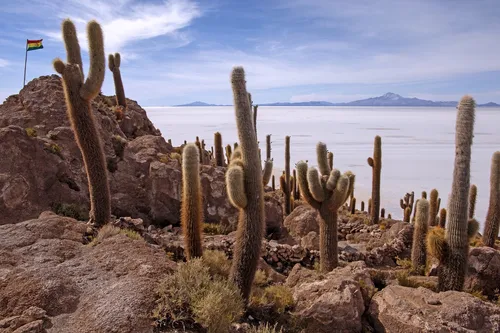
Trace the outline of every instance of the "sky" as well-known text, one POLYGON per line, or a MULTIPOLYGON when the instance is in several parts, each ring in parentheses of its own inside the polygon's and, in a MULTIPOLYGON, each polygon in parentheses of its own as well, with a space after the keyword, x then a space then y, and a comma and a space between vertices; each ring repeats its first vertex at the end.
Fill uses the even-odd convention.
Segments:
MULTIPOLYGON (((77 27, 84 63, 84 70, 88 71, 87 43, 85 35, 86 22, 95 18, 103 27, 106 54, 120 52, 122 56, 121 70, 126 96, 145 106, 165 106, 200 101, 217 104, 230 104, 232 100, 229 76, 233 65, 243 65, 246 71, 247 87, 256 103, 321 100, 333 102, 345 102, 394 92, 403 96, 435 100, 458 100, 463 94, 470 94, 480 103, 492 101, 500 102, 500 0, 361 0, 351 1, 329 0, 201 0, 16 0, 3 2, 0 11, 0 101, 22 89, 26 39, 43 39, 44 49, 28 52, 27 81, 42 75, 56 74, 51 63, 55 57, 65 57, 60 28, 63 19, 71 18, 77 27)), ((114 95, 112 73, 107 69, 103 90, 105 94, 114 95)))

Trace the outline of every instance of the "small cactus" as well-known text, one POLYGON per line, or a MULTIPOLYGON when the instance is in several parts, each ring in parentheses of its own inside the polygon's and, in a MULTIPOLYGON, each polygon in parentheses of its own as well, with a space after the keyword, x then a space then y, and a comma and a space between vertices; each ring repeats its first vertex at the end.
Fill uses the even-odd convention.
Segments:
POLYGON ((498 237, 500 221, 500 151, 498 151, 493 154, 491 163, 490 180, 490 192, 489 205, 487 213, 483 235, 483 242, 485 246, 494 247, 495 241, 498 237))
POLYGON ((317 154, 319 167, 322 171, 321 176, 316 168, 308 168, 307 162, 301 161, 297 164, 297 173, 299 186, 302 198, 313 208, 319 211, 320 233, 320 270, 323 272, 328 272, 334 269, 338 264, 337 225, 337 218, 338 210, 345 202, 348 196, 349 182, 349 178, 346 174, 342 175, 335 169, 330 171, 327 159, 326 145, 320 142, 317 146, 317 154))
POLYGON ((423 199, 427 199, 427 192, 426 191, 422 191, 422 197, 423 199))
POLYGON ((445 208, 443 208, 440 210, 439 217, 439 225, 441 228, 445 228, 446 224, 446 218, 447 212, 445 208))
POLYGON ((259 162, 257 138, 252 120, 252 116, 246 89, 245 73, 242 67, 234 67, 231 76, 235 113, 239 139, 241 146, 241 154, 235 153, 226 174, 227 189, 233 205, 239 209, 239 218, 234 251, 233 261, 230 276, 241 292, 243 298, 248 301, 258 262, 260 258, 261 243, 264 235, 265 222, 264 201, 264 194, 262 180, 262 170, 259 162))
POLYGON ((113 74, 114 83, 115 87, 115 91, 117 104, 126 109, 127 105, 121 75, 120 69, 121 59, 120 53, 109 54, 108 59, 108 66, 110 70, 113 74))
POLYGON ((368 214, 371 215, 373 207, 372 206, 372 200, 373 199, 369 198, 368 203, 368 214))
POLYGON ((429 215, 428 224, 430 226, 436 226, 437 222, 438 206, 438 197, 439 195, 437 190, 433 189, 430 193, 429 210, 429 212, 428 217, 429 215))
POLYGON ((290 191, 291 187, 290 180, 290 136, 286 136, 285 139, 285 177, 286 187, 287 191, 285 191, 285 212, 288 216, 291 212, 291 198, 290 200, 291 195, 290 191))
POLYGON ((380 183, 382 163, 382 154, 381 137, 376 135, 374 142, 374 148, 373 157, 369 157, 367 161, 369 166, 372 167, 372 206, 370 211, 371 219, 371 224, 378 224, 379 220, 380 206, 380 183))
POLYGON ((333 161, 334 157, 333 152, 328 152, 328 162, 330 169, 333 169, 333 161))
POLYGON ((403 221, 406 222, 410 222, 411 214, 413 209, 414 201, 414 192, 410 192, 412 193, 406 193, 403 199, 400 199, 400 205, 401 209, 403 209, 404 216, 403 221))
POLYGON ((476 201, 477 195, 477 186, 474 184, 472 184, 470 188, 469 195, 469 215, 468 215, 470 219, 474 218, 475 212, 476 201))
POLYGON ((72 21, 68 19, 62 23, 62 32, 67 54, 67 64, 58 58, 54 60, 53 65, 56 71, 62 75, 62 79, 67 109, 67 113, 78 145, 81 150, 88 180, 91 207, 90 212, 90 223, 95 227, 100 227, 109 222, 111 217, 111 201, 107 173, 106 163, 101 141, 96 126, 92 108, 91 101, 100 91, 105 76, 105 59, 102 29, 96 21, 90 21, 87 26, 87 32, 89 47, 90 68, 88 78, 84 79, 80 48, 76 33, 76 29, 72 21))
POLYGON ((350 210, 351 214, 354 214, 355 212, 356 202, 356 198, 354 197, 352 197, 350 203, 350 210))
POLYGON ((199 152, 198 147, 194 144, 188 144, 183 148, 182 159, 182 180, 181 223, 183 231, 186 255, 187 260, 202 256, 202 234, 203 212, 203 204, 199 171, 200 167, 199 160, 199 152))
POLYGON ((270 135, 266 135, 266 160, 272 159, 271 158, 271 135, 269 134, 270 135))
POLYGON ((222 136, 220 132, 216 132, 214 135, 214 139, 215 153, 216 166, 225 166, 224 159, 223 147, 222 140, 222 136))
POLYGON ((366 202, 362 201, 360 207, 361 212, 364 212, 365 210, 365 203, 366 202))
POLYGON ((414 269, 418 274, 423 275, 425 270, 426 262, 426 243, 428 227, 428 219, 430 207, 429 202, 425 199, 420 199, 417 208, 417 213, 415 223, 415 227, 413 235, 413 242, 411 256, 412 264, 414 269))
POLYGON ((230 144, 226 145, 225 149, 226 153, 227 163, 229 165, 231 160, 232 150, 232 148, 230 144))
POLYGON ((276 190, 275 183, 275 177, 276 176, 272 175, 272 190, 275 191, 276 190))
POLYGON ((385 218, 385 208, 382 208, 380 214, 380 218, 385 218))

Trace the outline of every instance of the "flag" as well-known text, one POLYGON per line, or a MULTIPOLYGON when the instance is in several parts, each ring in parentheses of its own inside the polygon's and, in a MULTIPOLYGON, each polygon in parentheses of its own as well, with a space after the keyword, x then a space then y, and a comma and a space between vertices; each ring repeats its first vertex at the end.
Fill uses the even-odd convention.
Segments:
POLYGON ((43 47, 42 43, 43 39, 39 39, 41 40, 27 40, 27 51, 37 50, 38 49, 42 49, 43 47))

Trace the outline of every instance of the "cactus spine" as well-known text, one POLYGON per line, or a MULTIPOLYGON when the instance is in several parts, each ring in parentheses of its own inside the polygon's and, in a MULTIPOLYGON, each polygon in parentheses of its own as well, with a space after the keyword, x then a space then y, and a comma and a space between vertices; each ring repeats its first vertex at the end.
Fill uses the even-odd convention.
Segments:
POLYGON ((113 74, 115 89, 116 98, 117 104, 125 109, 127 107, 124 89, 120 70, 121 58, 120 53, 109 54, 108 59, 108 65, 110 70, 113 74))
POLYGON ((476 201, 477 195, 477 186, 473 184, 474 185, 471 185, 469 193, 469 219, 470 219, 474 218, 475 212, 476 201))
POLYGON ((285 139, 285 180, 286 184, 285 199, 285 214, 288 215, 291 213, 291 203, 290 188, 291 190, 290 183, 290 136, 286 136, 285 139))
POLYGON ((199 171, 200 167, 199 160, 199 152, 198 147, 194 144, 188 144, 183 148, 182 159, 182 195, 181 222, 183 230, 184 240, 187 260, 202 256, 202 230, 203 214, 201 186, 199 171))
POLYGON ((374 140, 374 147, 373 158, 369 157, 367 161, 369 166, 372 167, 372 209, 370 210, 371 218, 371 224, 376 224, 379 222, 380 204, 380 183, 382 162, 382 158, 381 137, 377 135, 374 140))
MULTIPOLYGON (((438 287, 439 291, 454 290, 459 291, 463 289, 467 268, 469 237, 468 204, 468 198, 470 182, 470 173, 471 151, 473 136, 475 112, 475 102, 471 96, 464 96, 459 103, 457 115, 455 143, 456 145, 454 169, 452 188, 449 201, 448 220, 443 242, 444 242, 446 251, 440 254, 441 268, 438 275, 438 287)), ((433 253, 437 252, 430 249, 433 253)))
POLYGON ((222 136, 220 132, 216 132, 214 135, 214 139, 215 153, 216 166, 225 166, 224 159, 223 147, 222 140, 222 136))
POLYGON ((426 240, 428 228, 428 220, 429 216, 430 208, 429 202, 425 199, 421 199, 416 207, 417 211, 415 223, 415 227, 413 235, 413 242, 411 256, 412 264, 414 269, 421 275, 425 272, 426 260, 426 240))
POLYGON ((483 235, 483 242, 485 246, 494 247, 499 232, 500 214, 500 151, 498 151, 493 154, 492 158, 490 176, 490 192, 489 205, 483 235))
POLYGON ((323 272, 328 272, 334 269, 338 264, 337 229, 337 211, 345 202, 348 196, 349 182, 349 178, 346 174, 342 175, 336 169, 330 170, 327 160, 326 145, 320 142, 317 146, 318 163, 320 170, 323 170, 321 177, 316 168, 308 168, 307 162, 301 161, 297 164, 297 173, 299 186, 302 198, 313 208, 319 211, 320 237, 320 270, 323 272), (319 155, 324 153, 324 157, 319 155))
POLYGON ((438 191, 434 188, 430 193, 429 212, 428 217, 428 225, 431 226, 436 226, 437 222, 438 206, 438 191))
POLYGON ((260 255, 261 244, 263 236, 265 220, 264 205, 264 194, 262 182, 262 170, 259 162, 257 138, 252 121, 252 116, 247 93, 244 69, 240 67, 235 67, 232 72, 231 79, 234 101, 236 121, 241 149, 241 155, 230 164, 226 177, 228 193, 238 193, 242 198, 232 201, 233 205, 239 209, 239 218, 233 260, 230 277, 240 290, 244 299, 248 300, 260 255))
POLYGON ((96 126, 91 105, 91 101, 100 91, 104 79, 105 69, 105 59, 102 30, 99 24, 94 21, 90 21, 87 26, 87 33, 89 45, 90 66, 88 79, 84 80, 80 50, 75 27, 71 20, 67 19, 62 23, 62 32, 65 43, 68 63, 64 64, 59 58, 55 59, 53 65, 55 69, 62 77, 68 116, 78 145, 82 154, 88 180, 91 207, 90 212, 90 222, 94 227, 99 227, 109 222, 111 213, 111 203, 106 164, 101 141, 96 126))

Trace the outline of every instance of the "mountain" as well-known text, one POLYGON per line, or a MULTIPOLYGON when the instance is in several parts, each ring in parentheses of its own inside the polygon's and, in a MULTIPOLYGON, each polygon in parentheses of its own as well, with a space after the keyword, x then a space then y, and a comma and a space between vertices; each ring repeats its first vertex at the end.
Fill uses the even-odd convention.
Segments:
MULTIPOLYGON (((335 103, 324 101, 292 102, 281 102, 257 104, 261 106, 389 106, 395 106, 400 107, 404 106, 415 107, 456 107, 458 103, 457 101, 434 101, 415 98, 407 98, 391 92, 389 92, 381 96, 375 97, 344 103, 335 103)), ((215 105, 197 101, 189 104, 177 105, 178 106, 224 106, 222 105, 215 105)), ((500 104, 490 102, 483 104, 478 104, 477 107, 500 107, 500 104)))

